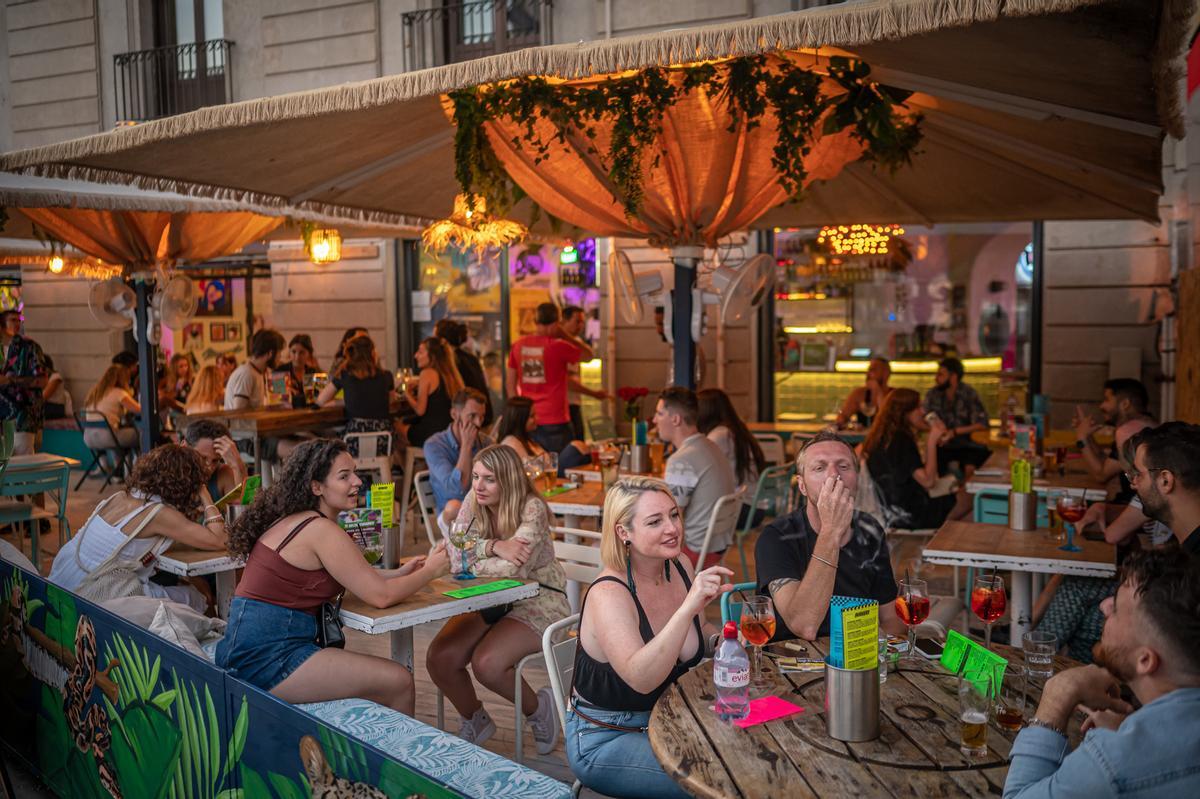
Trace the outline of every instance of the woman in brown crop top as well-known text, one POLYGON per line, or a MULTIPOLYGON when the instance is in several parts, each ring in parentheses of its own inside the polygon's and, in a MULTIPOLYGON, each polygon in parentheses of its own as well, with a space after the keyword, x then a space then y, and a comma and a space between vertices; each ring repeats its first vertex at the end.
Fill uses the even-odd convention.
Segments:
POLYGON ((448 558, 442 545, 394 570, 377 570, 368 565, 356 543, 335 522, 338 512, 356 507, 361 481, 355 474, 355 463, 341 439, 318 439, 301 444, 285 462, 279 480, 263 492, 233 526, 230 536, 230 551, 247 557, 246 569, 230 609, 226 635, 216 650, 216 663, 234 675, 294 704, 354 697, 368 699, 412 715, 415 701, 413 677, 404 666, 389 659, 316 646, 316 609, 346 589, 377 609, 396 604, 448 570, 448 558))

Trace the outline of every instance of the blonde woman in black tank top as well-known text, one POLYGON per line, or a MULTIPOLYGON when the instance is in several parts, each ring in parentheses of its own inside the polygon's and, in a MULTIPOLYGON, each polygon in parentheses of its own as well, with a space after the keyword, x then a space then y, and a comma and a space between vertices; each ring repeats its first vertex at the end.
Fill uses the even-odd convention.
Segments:
POLYGON ((632 476, 619 481, 606 493, 601 548, 605 569, 588 591, 582 612, 566 741, 569 764, 584 785, 611 797, 687 797, 677 784, 663 772, 651 749, 645 730, 655 699, 710 650, 714 630, 703 623, 704 610, 718 595, 733 588, 726 580, 733 572, 717 565, 693 575, 690 561, 680 556, 684 530, 678 506, 664 481, 632 476))

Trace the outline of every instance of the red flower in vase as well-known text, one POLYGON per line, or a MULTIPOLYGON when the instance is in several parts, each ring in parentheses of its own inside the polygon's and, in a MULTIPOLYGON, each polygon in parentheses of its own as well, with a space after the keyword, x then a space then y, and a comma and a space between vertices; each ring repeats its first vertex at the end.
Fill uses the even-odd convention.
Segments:
POLYGON ((624 402, 624 415, 627 421, 634 421, 640 418, 642 409, 642 401, 649 393, 649 389, 645 387, 624 386, 619 388, 617 392, 618 398, 624 402))

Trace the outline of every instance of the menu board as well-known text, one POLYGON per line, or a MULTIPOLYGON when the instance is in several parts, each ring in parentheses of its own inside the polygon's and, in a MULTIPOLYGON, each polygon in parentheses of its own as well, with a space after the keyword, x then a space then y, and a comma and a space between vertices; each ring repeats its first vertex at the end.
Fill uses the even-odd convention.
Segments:
POLYGON ((859 598, 832 596, 830 604, 831 623, 830 628, 830 648, 829 661, 834 667, 852 670, 878 668, 878 601, 859 598))
POLYGON ((967 638, 956 631, 949 630, 942 655, 938 662, 951 673, 963 674, 973 671, 980 671, 993 675, 991 690, 994 695, 999 691, 1007 665, 1007 660, 978 643, 967 638))
POLYGON ((382 514, 379 509, 369 508, 358 508, 344 511, 338 513, 338 523, 362 549, 364 557, 370 564, 375 565, 381 561, 383 552, 382 526, 382 514))

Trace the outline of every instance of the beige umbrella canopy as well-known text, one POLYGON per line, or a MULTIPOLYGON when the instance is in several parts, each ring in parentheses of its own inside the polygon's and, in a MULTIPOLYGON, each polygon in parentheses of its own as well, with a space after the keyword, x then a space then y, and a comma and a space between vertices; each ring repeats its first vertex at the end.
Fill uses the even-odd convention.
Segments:
MULTIPOLYGON (((345 221, 303 210, 285 214, 285 209, 258 206, 227 200, 142 190, 126 185, 111 185, 0 172, 0 205, 9 217, 0 232, 7 237, 32 238, 38 235, 62 242, 92 258, 134 272, 186 261, 199 262, 239 251, 249 243, 266 238, 280 229, 286 218, 295 223, 310 222, 325 225, 341 225, 345 221)), ((360 222, 348 227, 343 235, 366 232, 391 236, 413 231, 420 221, 395 217, 390 225, 378 224, 365 230, 360 222)), ((294 239, 302 234, 292 223, 288 235, 294 239)), ((41 257, 52 254, 48 246, 41 257)))
POLYGON ((356 218, 369 222, 379 214, 437 217, 448 213, 460 188, 455 179, 454 133, 441 96, 456 89, 534 75, 580 80, 621 71, 764 53, 782 54, 820 70, 830 56, 849 54, 870 63, 874 80, 914 92, 905 106, 924 115, 922 142, 911 164, 891 174, 854 162, 809 186, 803 202, 778 204, 755 220, 749 212, 738 217, 739 224, 808 225, 833 221, 945 222, 1069 218, 1156 218, 1163 130, 1182 135, 1182 59, 1195 27, 1197 0, 877 0, 848 3, 759 19, 625 39, 544 47, 354 84, 216 107, 55 145, 0 156, 0 167, 61 176, 133 182, 144 188, 192 193, 278 207, 353 209, 356 218))

